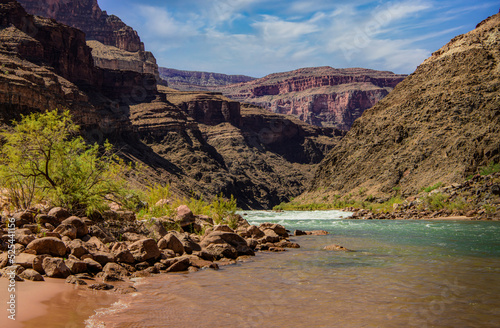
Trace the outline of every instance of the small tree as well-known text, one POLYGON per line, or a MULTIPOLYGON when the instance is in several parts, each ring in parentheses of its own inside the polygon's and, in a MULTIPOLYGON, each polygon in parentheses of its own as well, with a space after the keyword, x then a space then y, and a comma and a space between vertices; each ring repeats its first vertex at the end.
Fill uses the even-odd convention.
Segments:
POLYGON ((109 196, 118 195, 124 190, 125 182, 120 176, 124 169, 123 165, 112 151, 111 145, 107 143, 102 148, 97 145, 89 146, 81 136, 75 136, 80 128, 72 121, 68 110, 60 114, 55 110, 44 113, 34 113, 27 116, 23 116, 21 122, 15 122, 12 131, 2 133, 5 143, 1 149, 0 160, 0 181, 6 188, 13 203, 17 208, 24 209, 29 208, 34 201, 49 201, 51 205, 65 207, 79 214, 104 208, 105 201, 109 196))

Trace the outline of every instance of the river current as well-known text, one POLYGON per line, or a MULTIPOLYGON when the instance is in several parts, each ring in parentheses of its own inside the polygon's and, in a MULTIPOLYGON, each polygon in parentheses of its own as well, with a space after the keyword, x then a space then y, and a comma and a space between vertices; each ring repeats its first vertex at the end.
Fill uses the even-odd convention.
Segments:
POLYGON ((138 292, 124 297, 110 307, 102 309, 86 321, 86 327, 191 327, 195 328, 242 327, 290 327, 341 327, 500 327, 500 222, 468 221, 382 221, 344 220, 349 214, 338 211, 296 212, 280 212, 249 211, 240 213, 252 224, 274 222, 282 224, 290 230, 328 230, 330 235, 292 237, 291 240, 300 244, 301 248, 279 253, 258 252, 256 256, 235 265, 222 267, 219 271, 205 270, 189 274, 172 274, 143 279, 137 282, 138 292), (342 245, 354 252, 338 252, 322 250, 328 244, 342 245))

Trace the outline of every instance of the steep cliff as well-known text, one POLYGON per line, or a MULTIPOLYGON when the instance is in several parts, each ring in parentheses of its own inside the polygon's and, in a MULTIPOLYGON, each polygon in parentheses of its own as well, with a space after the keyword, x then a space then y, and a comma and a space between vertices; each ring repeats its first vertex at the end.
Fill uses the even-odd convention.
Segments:
POLYGON ((240 108, 240 104, 215 93, 209 92, 180 92, 169 88, 159 87, 160 95, 156 101, 131 106, 131 114, 132 122, 142 141, 152 149, 172 167, 182 178, 181 186, 185 189, 194 191, 208 198, 221 192, 227 195, 233 194, 243 208, 269 208, 303 192, 312 177, 313 168, 341 137, 342 133, 311 126, 291 117, 271 113, 265 110, 253 107, 240 108))
POLYGON ((272 112, 293 115, 305 122, 319 126, 328 126, 348 130, 356 118, 360 116, 364 110, 373 106, 384 97, 400 82, 407 76, 386 72, 358 68, 344 69, 336 69, 329 67, 317 67, 315 68, 304 68, 289 72, 272 74, 263 78, 244 83, 213 88, 230 98, 238 101, 250 103, 264 107, 272 112))
POLYGON ((108 14, 100 9, 97 0, 79 0, 75 1, 61 0, 18 0, 28 13, 54 19, 59 22, 82 30, 85 34, 88 41, 94 41, 89 44, 98 67, 110 69, 130 70, 145 74, 153 74, 159 82, 158 68, 155 57, 149 52, 144 52, 144 46, 135 30, 123 23, 118 17, 108 14))
POLYGON ((170 87, 181 91, 207 91, 214 87, 223 86, 231 84, 247 82, 256 79, 251 77, 242 75, 229 75, 209 72, 187 71, 160 67, 159 70, 160 78, 168 82, 170 87))
POLYGON ((107 139, 114 144, 122 157, 128 160, 143 164, 136 177, 130 177, 138 183, 168 182, 175 193, 186 196, 201 195, 209 199, 220 193, 237 196, 241 208, 269 208, 304 191, 307 183, 312 177, 313 168, 336 143, 342 134, 335 135, 332 130, 313 127, 292 118, 254 108, 241 108, 239 103, 212 92, 198 93, 180 92, 162 87, 158 91, 154 76, 129 70, 107 69, 94 66, 83 32, 50 19, 28 15, 16 0, 0 0, 0 123, 3 127, 22 114, 56 108, 69 109, 75 120, 82 128, 82 133, 89 142, 102 142, 107 139))
POLYGON ((478 168, 492 161, 499 163, 500 159, 500 14, 496 14, 479 24, 475 30, 456 37, 426 60, 385 98, 363 114, 354 124, 343 140, 324 160, 316 174, 312 189, 344 194, 363 188, 372 194, 387 194, 396 189, 404 195, 409 195, 438 182, 449 184, 462 181, 466 177, 477 172, 478 168))

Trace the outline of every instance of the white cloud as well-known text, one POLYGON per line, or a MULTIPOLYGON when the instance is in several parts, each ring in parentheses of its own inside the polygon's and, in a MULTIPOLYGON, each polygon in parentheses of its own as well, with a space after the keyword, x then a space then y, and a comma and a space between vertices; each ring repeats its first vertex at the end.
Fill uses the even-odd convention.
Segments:
POLYGON ((282 43, 289 42, 305 35, 319 31, 319 26, 315 25, 314 22, 296 22, 286 21, 274 16, 264 15, 263 20, 252 24, 264 41, 282 43))
POLYGON ((171 38, 183 38, 195 36, 199 34, 197 24, 193 24, 193 21, 184 21, 178 20, 170 13, 166 9, 159 7, 141 5, 139 8, 139 14, 145 18, 145 28, 149 31, 148 35, 152 35, 156 37, 171 38))

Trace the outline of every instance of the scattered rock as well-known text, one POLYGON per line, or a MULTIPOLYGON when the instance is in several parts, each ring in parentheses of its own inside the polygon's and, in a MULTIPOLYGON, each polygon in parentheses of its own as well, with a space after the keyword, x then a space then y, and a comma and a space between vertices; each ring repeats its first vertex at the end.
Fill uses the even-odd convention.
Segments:
POLYGON ((182 255, 184 252, 184 247, 180 240, 176 237, 174 233, 167 233, 158 243, 158 248, 161 249, 169 249, 173 251, 174 253, 182 255))
POLYGON ((335 251, 353 251, 351 250, 339 245, 331 244, 333 245, 328 245, 323 248, 324 250, 335 251))
POLYGON ((32 269, 28 269, 24 271, 19 275, 19 276, 24 279, 34 281, 44 281, 44 279, 41 274, 36 271, 32 269))
POLYGON ((88 271, 96 273, 102 271, 102 265, 98 262, 90 258, 85 258, 84 261, 87 265, 87 267, 88 271))
POLYGON ((65 263, 66 265, 70 270, 72 274, 74 274, 85 273, 87 270, 87 263, 84 261, 68 259, 65 263))
POLYGON ((158 247, 156 242, 152 239, 143 239, 136 242, 130 245, 130 251, 137 262, 152 260, 160 258, 161 254, 160 250, 158 247))
POLYGON ((189 225, 195 222, 195 218, 192 212, 189 208, 189 207, 185 205, 181 205, 176 209, 177 213, 177 215, 175 219, 175 222, 179 223, 181 227, 184 227, 189 225))
POLYGON ((57 224, 56 225, 60 224, 62 221, 70 217, 70 213, 65 209, 60 207, 54 207, 56 208, 52 208, 48 213, 48 217, 52 217, 56 220, 57 224))
POLYGON ((80 218, 75 216, 72 216, 62 221, 61 225, 67 224, 65 225, 71 225, 75 227, 77 231, 76 233, 76 237, 78 238, 82 238, 83 237, 89 233, 86 223, 81 219, 80 218))
POLYGON ((43 269, 48 277, 57 278, 66 278, 71 275, 71 272, 64 262, 63 259, 59 258, 45 257, 47 258, 44 258, 42 263, 43 269))
POLYGON ((55 233, 59 233, 61 236, 65 236, 71 239, 75 239, 77 236, 77 228, 74 226, 70 224, 61 223, 54 231, 55 233))
POLYGON ((124 277, 128 275, 128 271, 124 268, 118 264, 114 263, 109 263, 104 266, 103 271, 104 275, 103 276, 103 280, 106 281, 122 281, 124 277))
POLYGON ((66 283, 70 284, 81 285, 87 285, 87 283, 82 279, 74 275, 71 275, 66 278, 66 283))
POLYGON ((54 237, 43 237, 45 238, 34 239, 29 245, 28 243, 27 249, 32 249, 38 254, 49 254, 53 256, 61 256, 61 257, 65 255, 67 250, 66 246, 63 241, 54 237))
POLYGON ((33 267, 33 263, 34 259, 38 256, 32 254, 22 253, 18 255, 17 255, 15 259, 15 263, 22 266, 27 269, 32 269, 33 267))
POLYGON ((110 290, 114 289, 114 286, 109 284, 103 283, 98 283, 87 286, 89 289, 98 290, 110 290))

